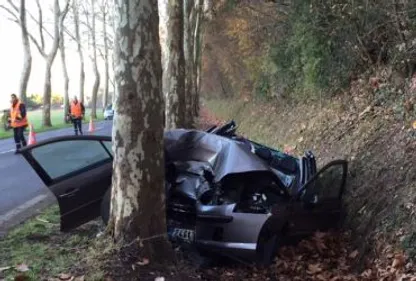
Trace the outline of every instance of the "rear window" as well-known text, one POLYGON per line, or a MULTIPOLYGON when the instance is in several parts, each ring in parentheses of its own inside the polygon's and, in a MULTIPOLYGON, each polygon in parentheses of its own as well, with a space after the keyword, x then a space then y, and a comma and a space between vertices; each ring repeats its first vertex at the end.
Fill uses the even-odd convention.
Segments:
POLYGON ((106 109, 107 110, 112 110, 112 104, 111 104, 107 106, 106 109))

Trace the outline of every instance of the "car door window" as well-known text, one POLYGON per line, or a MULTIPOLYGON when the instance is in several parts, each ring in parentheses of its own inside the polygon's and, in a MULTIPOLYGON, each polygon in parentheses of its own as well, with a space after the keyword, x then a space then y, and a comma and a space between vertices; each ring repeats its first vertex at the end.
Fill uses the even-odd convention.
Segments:
POLYGON ((305 186, 302 190, 302 199, 310 203, 316 203, 320 201, 340 199, 344 190, 347 167, 347 162, 341 161, 337 161, 327 165, 319 172, 305 186))
POLYGON ((103 141, 103 143, 108 150, 111 155, 113 156, 112 143, 111 141, 103 141))
POLYGON ((67 141, 62 141, 49 144, 35 148, 31 151, 32 156, 39 164, 52 180, 59 178, 72 173, 111 159, 111 157, 103 146, 100 141, 82 140, 69 140, 67 141))

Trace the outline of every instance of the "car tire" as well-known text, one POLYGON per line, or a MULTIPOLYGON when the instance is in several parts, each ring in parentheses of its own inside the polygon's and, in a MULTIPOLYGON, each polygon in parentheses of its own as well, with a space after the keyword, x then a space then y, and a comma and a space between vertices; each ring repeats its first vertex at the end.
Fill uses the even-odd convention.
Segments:
POLYGON ((106 192, 102 200, 101 205, 100 211, 101 213, 101 217, 105 225, 107 225, 109 221, 110 213, 111 192, 111 188, 109 188, 106 192))
POLYGON ((264 236, 259 239, 258 244, 259 242, 257 253, 257 258, 259 265, 268 266, 271 264, 276 256, 278 248, 280 244, 280 240, 277 235, 270 235, 272 236, 267 235, 267 236, 263 234, 264 236))

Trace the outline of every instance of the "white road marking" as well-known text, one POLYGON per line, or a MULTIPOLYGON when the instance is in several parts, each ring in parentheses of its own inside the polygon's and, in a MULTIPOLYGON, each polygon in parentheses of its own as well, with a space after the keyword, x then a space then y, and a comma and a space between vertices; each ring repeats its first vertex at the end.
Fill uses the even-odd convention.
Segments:
POLYGON ((29 208, 32 207, 48 197, 48 195, 42 194, 44 195, 39 195, 27 201, 23 204, 11 210, 5 214, 0 216, 0 227, 6 222, 10 220, 17 215, 23 212, 29 208))
POLYGON ((15 151, 14 149, 10 149, 12 150, 1 151, 0 154, 1 155, 2 154, 9 153, 15 151))

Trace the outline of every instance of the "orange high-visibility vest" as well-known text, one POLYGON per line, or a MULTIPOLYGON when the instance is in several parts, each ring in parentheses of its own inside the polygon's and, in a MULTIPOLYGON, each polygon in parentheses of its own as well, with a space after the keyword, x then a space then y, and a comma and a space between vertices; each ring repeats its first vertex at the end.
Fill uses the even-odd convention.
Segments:
POLYGON ((73 101, 71 104, 71 115, 72 115, 76 118, 80 118, 82 115, 82 110, 81 103, 79 102, 76 103, 76 105, 73 101))
POLYGON ((16 128, 26 126, 28 125, 27 117, 26 115, 23 119, 21 115, 20 109, 20 105, 22 104, 19 100, 14 107, 12 104, 10 113, 11 121, 11 127, 16 128), (21 118, 20 120, 17 120, 17 118, 21 118))

